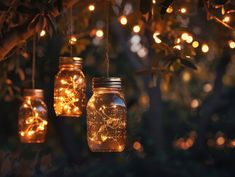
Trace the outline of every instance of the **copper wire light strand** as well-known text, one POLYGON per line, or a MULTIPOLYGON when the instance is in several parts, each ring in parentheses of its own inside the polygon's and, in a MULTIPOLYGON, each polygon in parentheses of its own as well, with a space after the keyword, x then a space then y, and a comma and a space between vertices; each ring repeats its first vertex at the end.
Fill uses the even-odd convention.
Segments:
POLYGON ((33 39, 33 50, 32 65, 32 88, 35 88, 35 71, 36 57, 36 32, 34 32, 33 39))
POLYGON ((106 76, 109 77, 109 16, 110 4, 110 0, 106 0, 106 45, 105 43, 106 49, 105 48, 106 52, 105 57, 106 69, 106 76))

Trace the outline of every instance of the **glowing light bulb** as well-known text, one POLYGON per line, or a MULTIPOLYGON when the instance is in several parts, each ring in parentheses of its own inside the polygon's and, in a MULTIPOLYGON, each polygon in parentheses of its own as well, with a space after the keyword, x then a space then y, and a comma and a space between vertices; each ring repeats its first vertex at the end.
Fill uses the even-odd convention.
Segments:
POLYGON ((139 33, 140 31, 140 26, 139 25, 135 25, 133 28, 133 30, 135 33, 139 33))
POLYGON ((212 91, 213 87, 210 83, 208 83, 204 85, 203 88, 204 92, 206 92, 207 93, 212 91))
POLYGON ((133 144, 133 148, 137 151, 142 151, 143 149, 141 143, 137 141, 136 140, 133 144))
POLYGON ((219 136, 216 140, 217 145, 221 146, 224 145, 225 141, 225 138, 223 136, 219 136))
POLYGON ((193 99, 191 102, 191 106, 194 110, 195 109, 199 107, 199 100, 197 99, 193 99))
POLYGON ((168 13, 172 13, 173 11, 173 7, 171 6, 169 6, 166 11, 168 13))
POLYGON ((184 14, 187 12, 187 9, 185 8, 181 8, 180 11, 183 15, 184 14))
POLYGON ((181 39, 186 41, 189 36, 188 33, 182 33, 181 38, 181 39))
POLYGON ((103 30, 100 29, 96 31, 96 36, 100 38, 101 38, 105 35, 104 34, 103 30))
POLYGON ((194 41, 192 44, 193 48, 195 48, 199 47, 199 42, 198 41, 194 41))
POLYGON ((188 82, 191 80, 191 75, 188 71, 184 71, 186 72, 183 72, 182 77, 183 81, 188 82))
POLYGON ((91 4, 88 6, 89 11, 94 11, 95 9, 95 5, 91 4))
POLYGON ((207 44, 203 44, 201 48, 201 49, 203 53, 207 53, 209 50, 209 46, 207 44))
POLYGON ((193 37, 189 35, 186 40, 187 43, 192 43, 193 39, 193 37))
POLYGON ((233 49, 235 48, 235 42, 231 40, 229 42, 229 46, 232 50, 233 49))
POLYGON ((120 18, 120 22, 122 25, 126 25, 128 21, 126 17, 127 16, 121 16, 120 18))
POLYGON ((179 50, 183 49, 182 48, 181 45, 176 45, 172 48, 179 50))
POLYGON ((71 37, 69 41, 70 44, 73 45, 77 42, 77 38, 75 36, 71 36, 71 37))
POLYGON ((230 22, 230 17, 229 16, 225 16, 223 19, 223 22, 227 23, 230 22))
POLYGON ((152 3, 155 4, 156 4, 156 0, 152 0, 152 3))
POLYGON ((42 37, 46 35, 46 31, 44 30, 43 29, 40 33, 40 37, 42 37))

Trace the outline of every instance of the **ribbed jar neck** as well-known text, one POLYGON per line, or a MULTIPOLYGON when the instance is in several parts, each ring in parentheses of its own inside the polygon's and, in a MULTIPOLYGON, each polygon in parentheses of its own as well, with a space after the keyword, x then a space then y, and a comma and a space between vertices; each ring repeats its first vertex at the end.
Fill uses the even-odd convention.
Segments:
POLYGON ((112 88, 98 87, 99 88, 94 88, 92 89, 93 93, 103 94, 104 93, 122 93, 122 88, 112 88))
POLYGON ((78 57, 60 57, 59 63, 59 67, 62 68, 74 68, 81 69, 82 67, 82 58, 78 57))
POLYGON ((40 89, 25 89, 23 95, 24 98, 32 98, 30 99, 35 98, 40 99, 44 99, 44 91, 40 89))
POLYGON ((120 90, 122 89, 121 78, 117 77, 100 77, 98 78, 93 78, 92 81, 92 87, 93 91, 95 89, 101 89, 109 91, 110 90, 120 90))
POLYGON ((62 68, 67 69, 82 69, 82 64, 60 64, 59 67, 60 69, 64 69, 62 68))

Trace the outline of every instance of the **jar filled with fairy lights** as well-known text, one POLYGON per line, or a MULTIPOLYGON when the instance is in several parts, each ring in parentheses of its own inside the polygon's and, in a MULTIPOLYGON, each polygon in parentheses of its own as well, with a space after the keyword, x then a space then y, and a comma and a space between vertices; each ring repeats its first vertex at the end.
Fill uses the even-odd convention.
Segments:
POLYGON ((19 111, 19 121, 18 119, 19 131, 20 141, 23 143, 42 143, 45 141, 45 137, 47 130, 47 123, 48 125, 47 118, 47 109, 46 105, 43 100, 44 100, 44 95, 43 90, 39 89, 25 89, 24 92, 23 97, 23 101, 19 111))
POLYGON ((79 117, 82 115, 85 104, 85 77, 82 71, 82 59, 78 57, 61 57, 59 63, 59 71, 55 78, 54 91, 54 109, 57 116, 74 117, 79 117))
POLYGON ((121 78, 109 77, 107 78, 93 78, 92 83, 93 94, 88 103, 87 108, 87 139, 90 150, 94 152, 119 152, 123 151, 125 147, 126 135, 126 118, 127 110, 124 97, 122 90, 121 83, 121 78))

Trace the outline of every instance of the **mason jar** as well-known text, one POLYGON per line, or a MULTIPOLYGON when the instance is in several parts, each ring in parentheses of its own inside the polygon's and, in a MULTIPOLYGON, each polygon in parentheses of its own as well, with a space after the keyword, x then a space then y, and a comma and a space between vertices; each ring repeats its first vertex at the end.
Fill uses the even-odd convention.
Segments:
POLYGON ((20 140, 23 143, 43 143, 45 140, 45 136, 47 132, 47 123, 48 125, 47 118, 47 109, 46 105, 43 100, 44 100, 44 95, 43 90, 39 89, 25 89, 23 95, 23 101, 21 106, 20 106, 18 123, 20 140))
POLYGON ((60 57, 59 66, 59 70, 55 78, 54 87, 54 109, 57 116, 72 117, 79 117, 82 115, 84 107, 85 107, 85 77, 82 71, 82 59, 78 57, 60 57))
POLYGON ((110 77, 108 78, 93 78, 92 82, 92 86, 93 94, 89 101, 87 105, 87 139, 90 150, 94 152, 119 152, 123 151, 125 147, 126 137, 126 118, 127 110, 121 84, 121 79, 114 77, 110 77))

